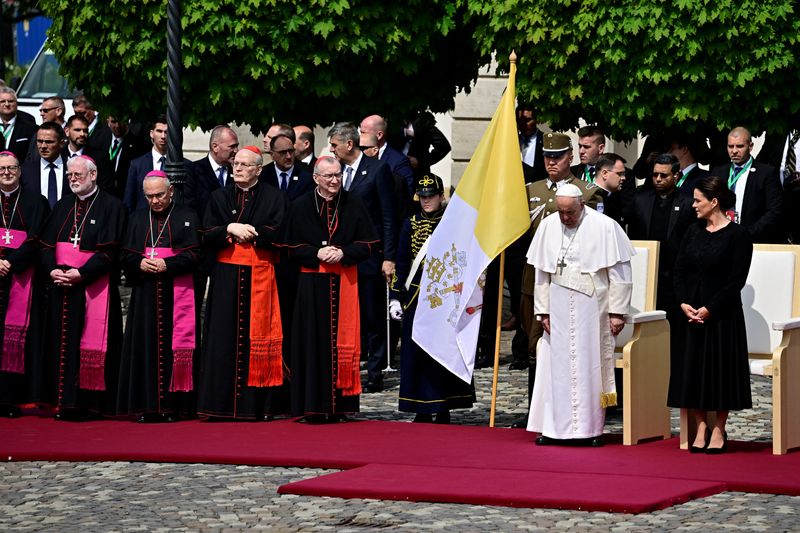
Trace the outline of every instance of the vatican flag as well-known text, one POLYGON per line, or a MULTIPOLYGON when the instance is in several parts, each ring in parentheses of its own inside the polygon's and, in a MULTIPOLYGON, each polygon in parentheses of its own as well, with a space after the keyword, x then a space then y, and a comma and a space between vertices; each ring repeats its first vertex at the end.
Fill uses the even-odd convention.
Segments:
POLYGON ((423 269, 412 337, 417 344, 446 368, 466 382, 472 379, 483 297, 485 270, 491 261, 528 230, 530 223, 515 116, 515 85, 516 63, 512 60, 507 87, 488 128, 477 147, 449 203, 441 221, 431 236, 423 269))

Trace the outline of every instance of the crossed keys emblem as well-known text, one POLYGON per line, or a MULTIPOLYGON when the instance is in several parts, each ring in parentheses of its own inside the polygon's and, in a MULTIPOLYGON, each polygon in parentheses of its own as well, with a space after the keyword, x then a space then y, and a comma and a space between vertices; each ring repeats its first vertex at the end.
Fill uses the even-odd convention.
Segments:
POLYGON ((452 299, 451 311, 447 319, 451 326, 455 327, 460 313, 460 303, 463 286, 462 276, 467 263, 466 258, 466 251, 457 251, 455 244, 451 244, 451 249, 441 257, 432 257, 426 258, 425 268, 430 280, 425 297, 432 309, 444 305, 445 301, 452 299))

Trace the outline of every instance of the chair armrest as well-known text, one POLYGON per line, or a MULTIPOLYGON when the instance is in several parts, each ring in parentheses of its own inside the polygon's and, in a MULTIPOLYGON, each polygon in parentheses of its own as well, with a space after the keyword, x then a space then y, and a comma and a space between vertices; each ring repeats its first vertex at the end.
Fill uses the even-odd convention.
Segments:
MULTIPOLYGON (((666 319, 666 311, 655 310, 657 311, 642 312, 636 313, 632 315, 625 315, 625 323, 630 324, 634 324, 657 321, 666 319)), ((800 318, 799 321, 800 324, 800 318)))
POLYGON ((795 329, 800 328, 800 317, 793 317, 787 321, 777 322, 773 322, 772 327, 773 330, 780 331, 795 329))

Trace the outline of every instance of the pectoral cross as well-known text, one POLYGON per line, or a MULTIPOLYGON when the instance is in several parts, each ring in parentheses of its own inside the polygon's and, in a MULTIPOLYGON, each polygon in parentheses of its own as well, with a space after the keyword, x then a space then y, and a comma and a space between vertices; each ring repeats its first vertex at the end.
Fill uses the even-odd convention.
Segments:
POLYGON ((153 260, 158 254, 155 249, 156 248, 151 248, 149 252, 147 254, 149 257, 149 259, 153 260))
POLYGON ((14 236, 10 233, 11 232, 7 229, 6 228, 5 233, 2 237, 3 240, 5 245, 9 245, 14 238, 14 236))
POLYGON ((556 274, 561 275, 563 274, 563 270, 567 265, 564 259, 564 257, 561 257, 557 263, 558 270, 556 274))
POLYGON ((73 244, 73 248, 78 248, 81 239, 79 235, 76 233, 69 239, 73 244))

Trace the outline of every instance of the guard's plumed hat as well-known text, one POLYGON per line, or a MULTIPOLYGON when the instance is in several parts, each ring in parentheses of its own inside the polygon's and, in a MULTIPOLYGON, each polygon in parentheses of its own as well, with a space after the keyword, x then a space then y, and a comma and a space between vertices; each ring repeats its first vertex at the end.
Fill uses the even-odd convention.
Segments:
POLYGON ((419 197, 425 197, 438 195, 444 193, 443 182, 441 178, 431 173, 429 173, 422 176, 416 180, 416 195, 419 197))

